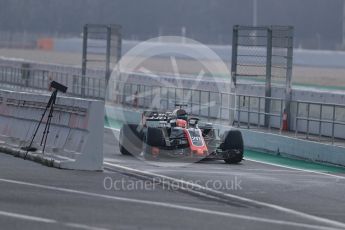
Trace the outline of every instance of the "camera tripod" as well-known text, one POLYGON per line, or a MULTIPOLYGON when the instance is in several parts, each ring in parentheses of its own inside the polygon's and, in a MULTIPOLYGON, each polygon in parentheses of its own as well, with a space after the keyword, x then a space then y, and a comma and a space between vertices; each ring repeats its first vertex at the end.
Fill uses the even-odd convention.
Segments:
POLYGON ((54 106, 56 101, 57 95, 58 90, 56 88, 51 95, 49 100, 42 115, 40 120, 32 137, 29 146, 27 146, 21 149, 26 150, 26 152, 24 158, 25 160, 27 156, 29 151, 36 151, 37 149, 33 147, 32 146, 32 145, 40 127, 47 112, 49 109, 49 111, 46 124, 44 129, 42 138, 40 144, 41 147, 43 143, 42 155, 43 153, 44 155, 47 139, 49 134, 51 122, 53 116, 54 106))

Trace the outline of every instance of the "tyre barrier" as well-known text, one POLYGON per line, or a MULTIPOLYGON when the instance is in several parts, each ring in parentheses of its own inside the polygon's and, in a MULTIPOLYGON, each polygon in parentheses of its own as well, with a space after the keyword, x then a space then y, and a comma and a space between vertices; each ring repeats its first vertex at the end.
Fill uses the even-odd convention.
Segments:
MULTIPOLYGON (((40 162, 50 162, 50 166, 67 169, 86 170, 102 170, 103 160, 104 109, 104 102, 96 100, 73 98, 58 96, 55 105, 49 133, 44 154, 42 152, 41 142, 48 115, 48 111, 45 115, 32 145, 37 151, 28 153, 28 159, 41 159, 40 162)), ((42 95, 23 92, 19 92, 4 90, 0 90, 0 151, 9 153, 20 156, 24 156, 26 151, 20 149, 29 145, 31 140, 48 102, 50 95, 42 95)))

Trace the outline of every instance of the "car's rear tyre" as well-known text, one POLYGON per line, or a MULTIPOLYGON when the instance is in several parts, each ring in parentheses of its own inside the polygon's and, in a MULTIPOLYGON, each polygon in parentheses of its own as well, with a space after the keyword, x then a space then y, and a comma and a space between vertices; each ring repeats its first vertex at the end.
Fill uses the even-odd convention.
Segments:
POLYGON ((244 148, 243 139, 241 132, 238 130, 231 130, 224 133, 222 146, 223 151, 228 151, 229 154, 228 154, 227 158, 224 159, 225 162, 229 164, 235 164, 241 162, 243 159, 244 148))
POLYGON ((150 146, 155 146, 159 147, 161 146, 165 146, 164 136, 163 133, 162 129, 158 128, 150 127, 147 128, 146 137, 146 144, 150 146))
POLYGON ((162 129, 152 127, 148 127, 147 130, 145 138, 144 151, 144 156, 145 160, 157 160, 158 158, 158 156, 154 156, 152 153, 152 148, 154 147, 158 148, 164 146, 165 146, 165 142, 163 133, 162 129))
POLYGON ((139 126, 135 124, 126 124, 124 125, 123 125, 120 131, 119 140, 119 146, 121 154, 126 155, 137 155, 141 153, 143 144, 143 133, 139 126))
POLYGON ((120 153, 123 155, 130 155, 132 154, 128 151, 127 150, 127 149, 123 147, 125 146, 123 146, 120 144, 119 143, 120 153))

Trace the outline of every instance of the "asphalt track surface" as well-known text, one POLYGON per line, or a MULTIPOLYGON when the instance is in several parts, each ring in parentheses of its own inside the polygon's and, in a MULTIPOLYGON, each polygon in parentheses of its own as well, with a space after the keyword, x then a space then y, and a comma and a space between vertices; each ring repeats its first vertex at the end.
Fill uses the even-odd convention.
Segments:
POLYGON ((0 153, 0 229, 198 229, 345 229, 345 191, 345 175, 340 173, 315 172, 295 169, 246 160, 237 165, 228 165, 220 161, 197 163, 180 166, 172 164, 151 164, 135 158, 121 155, 118 150, 116 138, 111 130, 106 128, 104 142, 105 171, 101 172, 93 172, 62 170, 51 168, 0 153), (229 199, 221 200, 180 190, 178 186, 154 183, 148 179, 144 179, 129 173, 119 171, 118 166, 147 173, 179 179, 192 184, 198 184, 229 195, 229 199))

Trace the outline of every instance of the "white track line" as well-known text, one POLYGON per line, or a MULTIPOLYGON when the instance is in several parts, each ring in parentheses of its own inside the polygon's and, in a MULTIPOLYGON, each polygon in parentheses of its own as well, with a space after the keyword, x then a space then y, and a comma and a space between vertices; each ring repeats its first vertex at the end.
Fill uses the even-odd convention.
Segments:
MULTIPOLYGON (((293 215, 314 221, 321 223, 327 224, 345 229, 345 223, 340 222, 312 215, 295 210, 272 204, 254 200, 236 195, 225 193, 205 187, 198 184, 167 176, 146 171, 139 170, 124 166, 112 163, 104 162, 105 165, 112 166, 125 170, 148 175, 165 179, 168 181, 172 181, 177 182, 177 185, 182 184, 186 185, 187 189, 192 187, 201 189, 202 190, 211 192, 214 194, 218 194, 229 198, 238 200, 269 208, 273 209, 293 215)), ((190 190, 194 191, 193 189, 190 190)))
POLYGON ((29 221, 44 223, 49 224, 57 224, 62 225, 66 227, 68 227, 86 230, 106 230, 108 229, 93 227, 81 224, 73 223, 66 223, 60 222, 56 220, 39 217, 28 215, 21 214, 10 212, 4 211, 0 211, 0 216, 3 216, 18 219, 29 221))
POLYGON ((113 128, 108 126, 104 126, 104 128, 115 131, 119 132, 121 130, 117 128, 113 128))
POLYGON ((3 216, 15 218, 25 220, 37 222, 46 223, 54 224, 59 223, 56 220, 50 219, 39 217, 32 216, 26 215, 10 212, 0 211, 0 216, 3 216))
POLYGON ((336 175, 328 173, 321 172, 317 171, 310 170, 297 168, 289 166, 282 165, 273 163, 270 163, 262 161, 254 160, 249 158, 245 158, 245 160, 262 164, 264 164, 272 166, 284 168, 294 170, 316 174, 333 177, 339 179, 345 179, 345 177, 343 176, 336 175))
MULTIPOLYGON (((209 168, 206 172, 205 170, 181 169, 175 170, 177 169, 168 169, 162 168, 164 169, 151 169, 146 171, 157 173, 164 172, 177 172, 175 171, 188 173, 207 174, 217 174, 234 176, 237 175, 243 175, 243 173, 253 172, 254 171, 257 173, 263 174, 272 173, 292 173, 296 174, 302 172, 298 172, 291 170, 286 170, 288 169, 283 170, 279 170, 259 169, 248 169, 244 170, 242 169, 235 172, 230 171, 228 172, 220 169, 209 171, 209 168)), ((112 161, 112 160, 108 158, 109 159, 105 159, 106 162, 118 163, 122 163, 119 161, 112 161)))
MULTIPOLYGON (((309 229, 326 230, 339 230, 339 228, 329 227, 324 227, 319 225, 315 225, 300 223, 293 222, 281 220, 277 220, 265 218, 255 217, 237 214, 232 213, 228 213, 187 206, 173 204, 171 203, 160 202, 148 200, 143 200, 121 197, 101 194, 89 192, 58 187, 39 184, 31 183, 20 181, 0 178, 0 182, 8 183, 27 186, 43 189, 49 190, 69 193, 86 196, 106 199, 132 203, 148 205, 181 210, 195 212, 210 215, 222 216, 225 217, 257 222, 277 225, 281 225, 293 227, 297 227, 309 229)), ((32 217, 26 216, 30 218, 32 217)), ((80 225, 76 225, 76 227, 80 225)))

